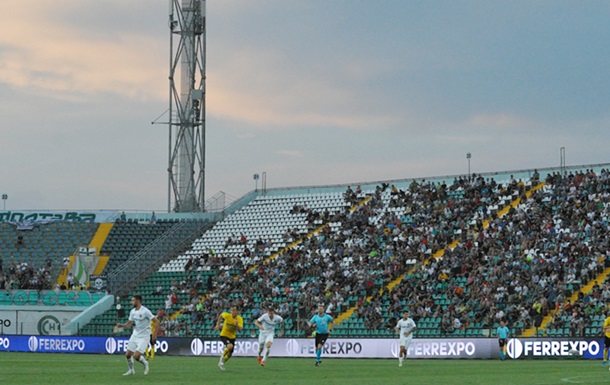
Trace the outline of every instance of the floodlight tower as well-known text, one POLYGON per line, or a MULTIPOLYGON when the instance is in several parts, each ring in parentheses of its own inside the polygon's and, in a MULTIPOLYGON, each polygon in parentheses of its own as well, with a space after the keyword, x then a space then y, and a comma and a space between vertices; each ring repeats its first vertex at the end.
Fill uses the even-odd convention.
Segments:
POLYGON ((169 92, 169 154, 168 177, 168 211, 185 212, 204 211, 205 167, 205 61, 206 43, 205 39, 206 19, 205 0, 169 0, 170 54, 169 92))

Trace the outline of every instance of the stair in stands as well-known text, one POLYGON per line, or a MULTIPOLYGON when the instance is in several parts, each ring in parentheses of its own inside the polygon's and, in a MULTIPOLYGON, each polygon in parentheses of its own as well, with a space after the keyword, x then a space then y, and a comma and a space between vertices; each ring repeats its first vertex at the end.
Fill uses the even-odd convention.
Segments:
MULTIPOLYGON (((575 303, 578 301, 579 293, 585 294, 590 292, 595 285, 605 281, 610 274, 610 268, 606 268, 604 271, 591 280, 579 290, 574 292, 566 301, 570 301, 570 303, 575 303)), ((543 318, 541 325, 538 329, 539 333, 545 331, 548 324, 550 323, 557 312, 554 308, 548 315, 543 318)), ((530 327, 523 332, 519 337, 536 337, 536 327, 530 327)))

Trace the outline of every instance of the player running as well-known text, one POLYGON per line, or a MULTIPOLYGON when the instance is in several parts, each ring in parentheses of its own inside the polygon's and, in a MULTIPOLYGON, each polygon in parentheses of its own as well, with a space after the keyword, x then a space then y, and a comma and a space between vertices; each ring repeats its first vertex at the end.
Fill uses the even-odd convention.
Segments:
MULTIPOLYGON (((122 328, 128 328, 135 324, 132 334, 128 342, 126 357, 128 367, 128 371, 124 373, 124 377, 135 374, 133 357, 142 364, 144 369, 144 375, 148 374, 149 370, 149 365, 144 355, 150 339, 151 333, 151 323, 155 323, 155 330, 158 326, 158 321, 157 317, 153 315, 149 309, 142 305, 142 297, 139 295, 134 295, 131 300, 133 307, 130 312, 128 322, 124 324, 117 323, 117 327, 122 328)), ((156 336, 153 336, 152 343, 156 342, 156 336)))
POLYGON ((282 338, 283 332, 284 321, 282 317, 276 314, 273 308, 269 308, 267 313, 264 314, 255 321, 255 325, 259 328, 259 344, 258 363, 264 367, 270 351, 270 349, 273 343, 276 325, 281 324, 281 329, 278 336, 282 338))
POLYGON ((220 333, 220 339, 226 347, 221 354, 218 366, 221 370, 225 370, 224 364, 230 359, 233 353, 235 344, 236 333, 242 330, 243 326, 243 319, 239 314, 239 308, 235 305, 230 308, 231 312, 224 312, 219 316, 214 329, 216 331, 220 329, 220 324, 224 321, 222 329, 220 333))
POLYGON ((151 327, 150 342, 148 346, 147 347, 145 354, 145 358, 149 361, 153 360, 155 355, 155 348, 156 340, 157 339, 152 336, 156 336, 157 331, 156 328, 156 324, 153 322, 151 322, 151 327))
POLYGON ((604 346, 603 355, 602 366, 606 366, 608 359, 608 352, 610 348, 610 314, 609 316, 607 312, 607 316, 603 323, 603 327, 602 329, 604 337, 604 346))
POLYGON ((400 348, 399 357, 399 367, 403 366, 404 359, 407 359, 408 349, 412 341, 413 335, 413 331, 417 329, 415 322, 409 316, 409 311, 405 310, 403 313, 403 318, 398 321, 396 325, 395 330, 396 334, 399 334, 399 344, 400 348))
POLYGON ((318 313, 313 316, 309 322, 309 326, 311 327, 315 326, 317 328, 314 332, 315 337, 316 353, 316 359, 315 366, 318 366, 322 363, 321 359, 322 349, 325 343, 328 338, 333 325, 333 319, 330 315, 325 313, 325 307, 322 305, 318 305, 318 313))

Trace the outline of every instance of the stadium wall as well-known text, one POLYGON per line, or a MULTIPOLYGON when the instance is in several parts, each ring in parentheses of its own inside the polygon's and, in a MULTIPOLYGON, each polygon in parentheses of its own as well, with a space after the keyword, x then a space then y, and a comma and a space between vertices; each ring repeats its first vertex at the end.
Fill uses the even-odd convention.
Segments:
MULTIPOLYGON (((0 351, 27 352, 64 353, 124 354, 128 341, 128 337, 81 337, 47 336, 0 336, 0 351)), ((559 338, 555 339, 543 338, 514 339, 508 341, 508 356, 514 359, 557 358, 577 356, 587 359, 601 359, 603 352, 603 338, 559 338)), ((499 359, 498 340, 493 338, 467 338, 465 339, 414 339, 407 355, 411 359, 499 359)), ((396 358, 399 350, 397 339, 337 339, 327 340, 323 355, 328 358, 396 358)), ((156 345, 157 354, 162 355, 187 356, 218 356, 224 347, 220 341, 195 338, 159 338, 156 345)), ((294 339, 276 338, 271 352, 274 357, 309 358, 315 357, 314 340, 301 338, 294 339)), ((258 353, 258 340, 253 338, 237 339, 234 356, 255 357, 258 353)))

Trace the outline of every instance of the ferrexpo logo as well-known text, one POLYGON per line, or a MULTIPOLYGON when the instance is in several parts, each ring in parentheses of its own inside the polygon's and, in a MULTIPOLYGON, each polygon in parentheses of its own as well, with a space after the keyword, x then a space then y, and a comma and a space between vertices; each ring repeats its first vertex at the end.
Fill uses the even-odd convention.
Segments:
POLYGON ((198 356, 202 354, 203 350, 203 345, 202 341, 198 338, 196 338, 192 340, 191 345, 191 350, 192 354, 198 356))
MULTIPOLYGON (((476 346, 473 342, 453 341, 435 341, 425 340, 421 341, 415 340, 409 345, 408 352, 409 356, 420 357, 473 357, 476 353, 476 346)), ((395 342, 392 346, 392 353, 394 357, 398 357, 399 347, 395 342)))
POLYGON ((393 341, 391 345, 391 353, 393 357, 398 358, 399 350, 399 344, 397 341, 393 341))
POLYGON ((117 348, 117 341, 113 338, 111 337, 107 339, 105 344, 106 352, 109 354, 113 354, 116 352, 117 348))
POLYGON ((0 349, 8 349, 10 346, 10 342, 9 338, 0 338, 0 349))
POLYGON ((117 339, 112 337, 108 337, 105 343, 105 348, 107 353, 110 354, 119 353, 123 353, 127 351, 129 340, 125 339, 117 339))
POLYGON ((298 341, 295 339, 289 339, 286 343, 286 349, 287 353, 291 356, 295 356, 299 355, 300 346, 298 341))
POLYGON ((28 347, 30 351, 35 352, 37 351, 38 347, 38 341, 37 337, 33 336, 31 336, 28 341, 28 347))
POLYGON ((515 359, 520 357, 523 353, 523 345, 521 341, 517 339, 509 339, 507 343, 507 353, 509 357, 515 359))
POLYGON ((602 349, 597 341, 575 341, 563 340, 559 341, 553 340, 530 340, 522 341, 518 339, 510 339, 507 344, 507 352, 510 358, 516 359, 522 356, 527 357, 539 357, 544 356, 548 357, 557 356, 569 356, 571 350, 576 350, 581 355, 588 353, 593 356, 597 355, 602 349))

